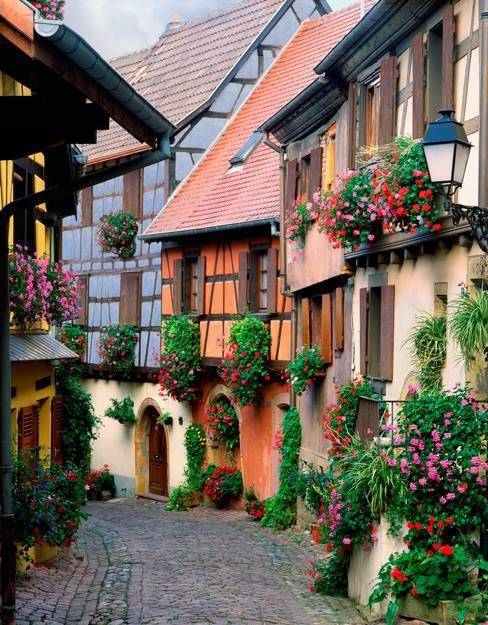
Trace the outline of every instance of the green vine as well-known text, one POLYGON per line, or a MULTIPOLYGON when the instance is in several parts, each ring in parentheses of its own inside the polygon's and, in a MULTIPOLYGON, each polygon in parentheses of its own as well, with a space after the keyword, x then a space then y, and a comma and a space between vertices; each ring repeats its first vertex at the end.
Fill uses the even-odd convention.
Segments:
POLYGON ((408 339, 411 346, 411 352, 412 362, 417 371, 417 379, 421 387, 421 393, 434 393, 442 390, 442 370, 446 362, 447 350, 446 317, 424 314, 414 325, 408 339))
POLYGON ((205 460, 206 450, 206 440, 204 428, 199 424, 194 423, 189 426, 185 433, 186 465, 184 473, 186 479, 184 483, 176 488, 171 492, 167 506, 167 510, 174 511, 188 510, 192 502, 194 494, 202 490, 204 483, 204 478, 202 467, 205 460))
POLYGON ((277 494, 270 500, 266 502, 266 510, 262 520, 262 525, 276 529, 282 530, 292 526, 296 523, 296 506, 298 483, 299 454, 301 442, 301 428, 299 412, 293 407, 284 415, 282 426, 282 442, 280 450, 282 460, 279 472, 280 485, 277 494))

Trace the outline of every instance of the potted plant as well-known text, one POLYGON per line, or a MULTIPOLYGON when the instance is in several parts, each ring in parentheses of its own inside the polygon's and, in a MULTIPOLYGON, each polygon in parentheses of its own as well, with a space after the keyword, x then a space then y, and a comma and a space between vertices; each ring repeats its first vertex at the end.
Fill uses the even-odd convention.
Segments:
POLYGON ((134 402, 130 397, 126 397, 122 400, 112 399, 111 404, 105 411, 105 417, 113 419, 124 425, 131 425, 136 423, 136 416, 134 410, 134 402))
POLYGON ((316 218, 316 214, 312 209, 312 202, 302 202, 298 197, 293 206, 291 212, 287 220, 286 239, 289 244, 295 244, 295 255, 291 258, 296 261, 297 255, 303 255, 303 251, 305 244, 306 235, 312 224, 316 218))
POLYGON ((112 213, 101 217, 99 226, 97 232, 97 239, 102 251, 115 254, 120 258, 126 259, 134 256, 136 249, 136 237, 138 230, 138 223, 134 216, 123 211, 112 213))
POLYGON ((235 409, 226 397, 220 397, 209 404, 205 412, 207 433, 210 439, 216 437, 224 442, 227 450, 231 453, 239 444, 240 439, 239 428, 239 421, 235 409))
POLYGON ((162 412, 159 418, 159 420, 160 424, 165 426, 168 427, 173 425, 173 419, 172 415, 168 412, 162 412))
POLYGON ((311 347, 304 346, 297 354, 296 358, 290 363, 286 369, 286 374, 288 374, 290 382, 296 394, 300 396, 312 385, 314 380, 323 372, 325 366, 325 362, 321 355, 320 350, 315 344, 311 347))
POLYGON ((116 489, 114 476, 110 472, 108 464, 105 464, 102 469, 90 471, 86 479, 86 486, 87 494, 89 499, 96 499, 105 501, 110 499, 115 496, 116 489))
POLYGON ((136 326, 125 324, 113 324, 102 328, 98 347, 98 351, 100 359, 100 367, 108 369, 113 371, 124 372, 130 371, 135 366, 135 346, 137 342, 139 332, 136 326))
POLYGON ((204 492, 218 508, 223 508, 228 506, 232 499, 238 499, 242 494, 243 489, 242 474, 236 468, 224 466, 219 468, 211 467, 205 479, 204 492))

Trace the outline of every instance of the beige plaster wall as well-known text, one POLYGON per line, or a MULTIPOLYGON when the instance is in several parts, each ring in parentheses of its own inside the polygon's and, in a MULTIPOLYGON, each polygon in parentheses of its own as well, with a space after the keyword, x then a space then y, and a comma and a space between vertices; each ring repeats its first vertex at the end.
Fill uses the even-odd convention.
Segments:
POLYGON ((103 417, 105 410, 109 407, 112 398, 119 399, 129 396, 133 399, 135 412, 141 419, 144 406, 148 403, 158 407, 160 412, 169 412, 173 417, 173 425, 166 428, 168 445, 168 475, 169 489, 171 490, 183 481, 183 475, 186 459, 184 444, 184 433, 191 421, 191 412, 188 403, 179 403, 159 395, 159 385, 147 383, 143 384, 137 383, 86 379, 83 384, 85 390, 92 395, 95 412, 102 422, 97 440, 93 442, 91 464, 94 469, 102 467, 105 463, 109 465, 111 472, 115 474, 118 496, 133 496, 136 492, 136 467, 135 436, 137 425, 123 425, 112 419, 103 417), (178 422, 179 416, 184 420, 182 426, 178 422))

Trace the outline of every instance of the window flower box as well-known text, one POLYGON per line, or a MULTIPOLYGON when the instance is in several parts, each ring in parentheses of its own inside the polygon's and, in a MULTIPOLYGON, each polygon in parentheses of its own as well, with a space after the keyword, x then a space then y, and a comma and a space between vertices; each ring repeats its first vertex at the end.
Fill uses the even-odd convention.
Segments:
POLYGON ((400 602, 399 615, 408 618, 416 619, 439 625, 456 625, 459 621, 459 610, 467 611, 465 618, 465 622, 475 622, 476 613, 481 609, 482 603, 481 595, 477 594, 464 600, 461 604, 454 601, 440 601, 436 607, 430 607, 423 601, 410 595, 403 597, 400 602))

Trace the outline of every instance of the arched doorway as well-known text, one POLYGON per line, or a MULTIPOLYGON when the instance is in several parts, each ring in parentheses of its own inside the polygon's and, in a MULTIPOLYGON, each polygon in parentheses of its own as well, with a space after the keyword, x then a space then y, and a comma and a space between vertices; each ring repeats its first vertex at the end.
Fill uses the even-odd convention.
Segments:
POLYGON ((159 495, 168 496, 168 447, 167 434, 163 425, 159 423, 160 409, 156 401, 148 397, 142 404, 138 412, 135 434, 135 448, 136 494, 142 494, 150 492, 159 495))
POLYGON ((156 412, 151 419, 149 435, 149 492, 157 495, 168 496, 168 471, 166 434, 164 426, 159 421, 159 416, 156 412))

